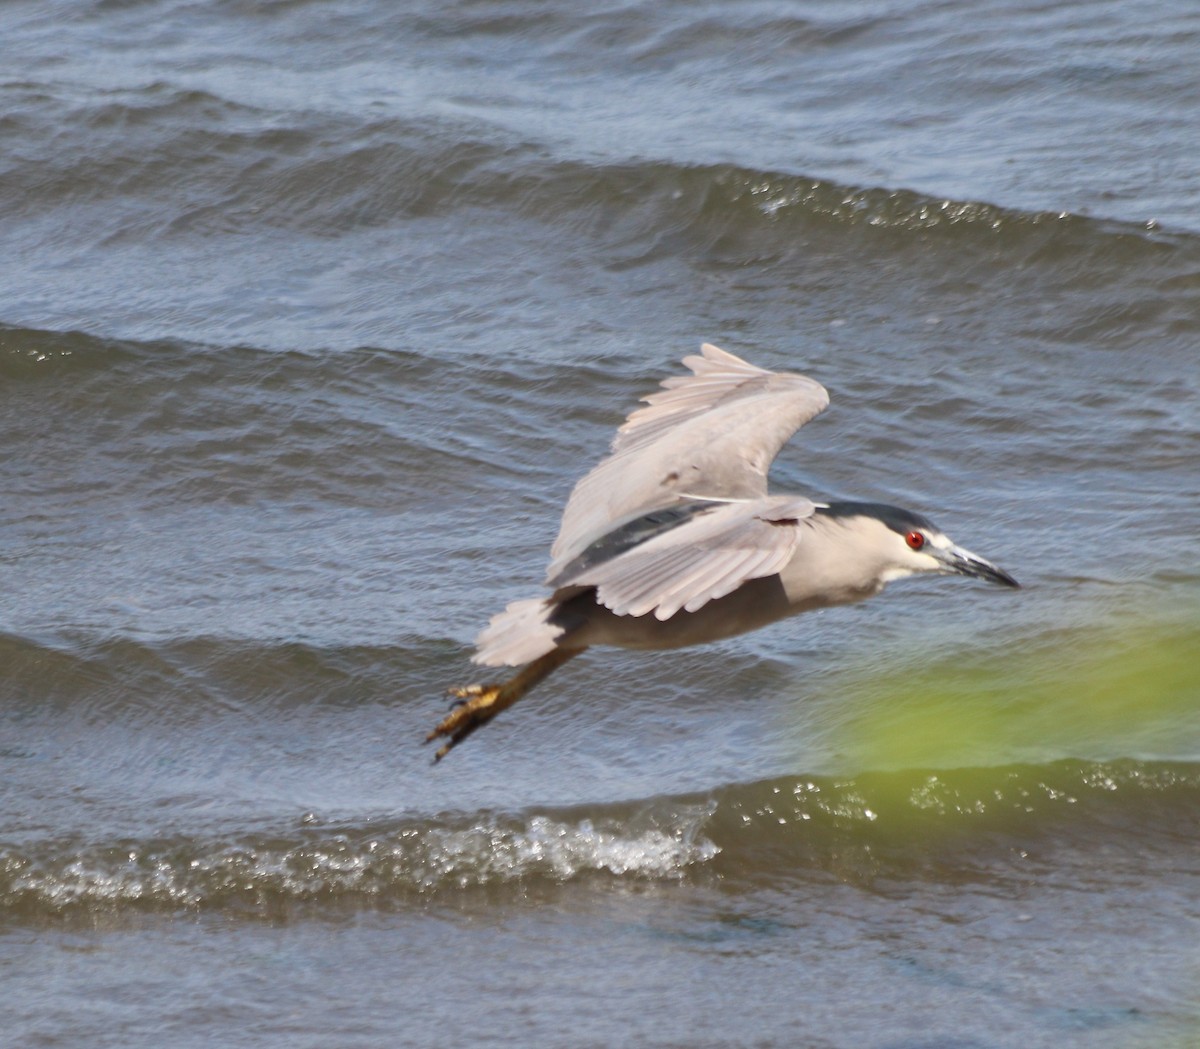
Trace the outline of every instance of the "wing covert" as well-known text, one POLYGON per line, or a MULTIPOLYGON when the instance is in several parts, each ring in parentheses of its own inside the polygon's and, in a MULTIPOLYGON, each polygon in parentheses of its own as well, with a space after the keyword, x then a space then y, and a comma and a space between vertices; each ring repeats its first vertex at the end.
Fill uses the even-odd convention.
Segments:
POLYGON ((596 586, 597 600, 618 615, 641 616, 652 611, 658 620, 666 620, 681 610, 693 612, 713 600, 729 594, 746 581, 779 573, 790 559, 800 538, 799 521, 815 513, 814 503, 802 497, 782 496, 744 502, 713 503, 710 508, 689 517, 685 522, 607 560, 559 580, 560 587, 596 586))
POLYGON ((828 406, 828 394, 822 385, 806 376, 764 370, 710 344, 702 346, 702 355, 683 358, 692 374, 667 378, 661 390, 643 398, 646 405, 632 412, 616 433, 611 453, 577 483, 566 506, 547 577, 551 578, 591 543, 625 521, 672 505, 684 498, 759 499, 767 495, 766 473, 779 450, 795 431, 828 406))

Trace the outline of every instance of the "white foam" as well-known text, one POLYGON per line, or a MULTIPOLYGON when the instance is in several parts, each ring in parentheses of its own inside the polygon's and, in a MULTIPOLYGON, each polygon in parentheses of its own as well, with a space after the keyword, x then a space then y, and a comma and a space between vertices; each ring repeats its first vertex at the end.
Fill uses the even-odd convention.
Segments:
POLYGON ((272 898, 297 900, 354 895, 378 896, 443 890, 537 878, 565 881, 589 872, 651 879, 680 878, 689 867, 710 861, 721 850, 700 833, 717 806, 710 804, 674 807, 667 813, 645 810, 631 818, 563 820, 540 814, 517 819, 490 816, 466 826, 420 825, 375 834, 316 831, 300 840, 228 843, 187 840, 113 848, 77 846, 39 856, 0 855, 0 904, 22 903, 51 911, 91 905, 206 906, 234 900, 253 906, 272 898))
POLYGON ((430 832, 427 841, 427 867, 420 880, 423 886, 433 887, 449 878, 465 884, 543 875, 565 880, 587 871, 605 871, 617 875, 638 875, 651 878, 678 877, 691 865, 708 862, 721 850, 698 833, 715 808, 713 804, 678 810, 662 825, 631 827, 619 825, 599 826, 587 819, 572 823, 535 815, 522 827, 503 829, 484 823, 467 829, 430 832))

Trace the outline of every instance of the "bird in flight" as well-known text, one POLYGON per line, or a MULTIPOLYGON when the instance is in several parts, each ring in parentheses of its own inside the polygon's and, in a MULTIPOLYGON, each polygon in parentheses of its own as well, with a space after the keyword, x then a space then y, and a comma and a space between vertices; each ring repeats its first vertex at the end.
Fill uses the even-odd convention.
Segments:
POLYGON ((505 681, 451 689, 458 702, 425 740, 444 739, 434 761, 510 706, 561 665, 597 644, 640 650, 674 649, 728 638, 805 611, 864 600, 895 579, 928 572, 968 576, 1011 587, 1020 585, 1008 572, 956 545, 926 517, 897 507, 867 502, 817 503, 801 495, 768 493, 767 470, 785 442, 830 403, 825 387, 804 375, 764 370, 710 344, 682 360, 692 374, 671 377, 619 426, 608 456, 577 483, 566 505, 545 581, 550 594, 509 604, 478 636, 473 663, 521 668, 505 681))

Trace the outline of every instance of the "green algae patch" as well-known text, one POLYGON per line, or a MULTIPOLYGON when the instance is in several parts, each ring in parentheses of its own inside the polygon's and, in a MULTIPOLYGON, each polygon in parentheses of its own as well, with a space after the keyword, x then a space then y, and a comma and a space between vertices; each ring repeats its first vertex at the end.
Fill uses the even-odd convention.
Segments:
POLYGON ((906 662, 883 673, 852 670, 842 682, 846 714, 834 732, 834 745, 842 760, 859 769, 966 767, 1069 757, 1093 758, 1142 757, 1187 760, 1200 759, 1200 615, 1060 628, 1050 636, 939 658, 927 663, 906 662))

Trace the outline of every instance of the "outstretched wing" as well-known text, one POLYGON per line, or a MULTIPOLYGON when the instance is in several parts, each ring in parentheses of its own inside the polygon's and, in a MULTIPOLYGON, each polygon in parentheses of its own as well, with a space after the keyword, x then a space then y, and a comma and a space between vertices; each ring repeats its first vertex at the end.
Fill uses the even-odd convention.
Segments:
POLYGON ((694 374, 669 378, 662 383, 663 390, 645 397, 646 406, 633 412, 619 429, 612 445, 612 453, 577 483, 565 509, 559 534, 551 550, 550 580, 593 542, 630 519, 673 505, 683 498, 762 499, 767 493, 766 475, 779 450, 796 430, 828 406, 828 393, 819 383, 803 375, 764 370, 706 343, 700 356, 688 356, 682 361, 694 374))
POLYGON ((596 587, 597 600, 618 615, 641 616, 653 611, 658 620, 666 620, 682 609, 690 613, 738 588, 745 581, 778 573, 789 561, 800 538, 799 522, 815 513, 814 503, 802 497, 780 496, 740 502, 712 503, 688 514, 683 522, 607 559, 585 566, 554 580, 556 587, 596 587))

